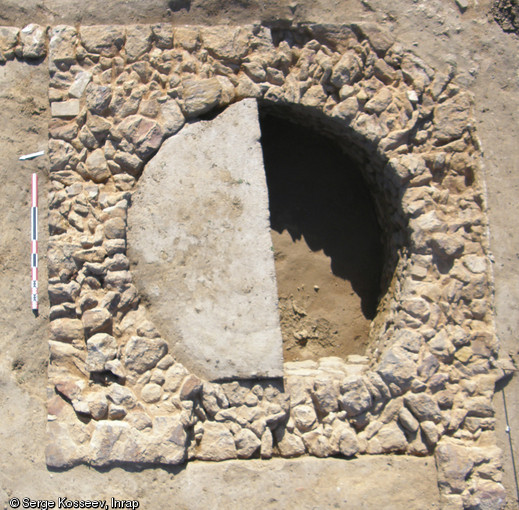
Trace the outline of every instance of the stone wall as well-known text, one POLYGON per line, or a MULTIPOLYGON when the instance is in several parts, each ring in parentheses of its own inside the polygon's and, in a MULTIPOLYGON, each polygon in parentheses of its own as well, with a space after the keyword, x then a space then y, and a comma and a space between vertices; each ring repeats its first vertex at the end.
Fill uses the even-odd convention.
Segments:
MULTIPOLYGON (((500 508, 504 499, 491 399, 498 374, 484 193, 477 140, 472 127, 471 98, 452 78, 434 71, 375 25, 328 26, 306 25, 279 32, 261 26, 200 28, 163 26, 56 27, 49 30, 50 99, 53 117, 50 127, 49 263, 50 333, 48 466, 64 468, 81 462, 99 466, 125 462, 177 464, 191 459, 221 460, 231 458, 354 455, 394 452, 415 455, 435 455, 444 508, 500 508), (148 318, 133 282, 126 253, 126 219, 132 192, 142 169, 167 136, 173 136, 189 120, 247 97, 286 107, 323 123, 359 156, 385 225, 388 289, 373 323, 369 356, 285 364, 285 379, 208 383, 189 372, 167 352, 167 344, 148 318)), ((45 29, 33 25, 21 31, 4 28, 0 34, 0 50, 3 58, 42 58, 46 49, 45 29)))

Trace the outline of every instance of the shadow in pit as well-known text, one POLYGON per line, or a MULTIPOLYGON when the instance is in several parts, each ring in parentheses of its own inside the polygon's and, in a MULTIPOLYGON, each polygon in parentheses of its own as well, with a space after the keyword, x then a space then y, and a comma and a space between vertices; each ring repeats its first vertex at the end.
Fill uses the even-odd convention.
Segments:
POLYGON ((293 241, 303 239, 313 252, 321 250, 330 258, 331 270, 335 276, 350 282, 353 290, 361 300, 361 309, 366 319, 374 319, 379 297, 383 258, 382 234, 378 222, 372 197, 355 162, 345 154, 335 142, 314 130, 262 110, 260 119, 265 170, 268 184, 271 228, 279 233, 288 231, 293 241))

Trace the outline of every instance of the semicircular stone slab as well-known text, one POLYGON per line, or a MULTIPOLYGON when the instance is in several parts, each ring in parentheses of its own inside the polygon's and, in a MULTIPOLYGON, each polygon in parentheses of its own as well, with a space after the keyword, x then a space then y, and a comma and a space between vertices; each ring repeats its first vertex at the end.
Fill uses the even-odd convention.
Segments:
POLYGON ((211 121, 200 121, 186 125, 180 132, 166 141, 144 170, 133 197, 128 219, 128 244, 133 273, 141 295, 147 300, 152 320, 170 345, 170 352, 193 372, 209 380, 282 376, 282 343, 277 305, 277 290, 269 219, 268 196, 261 147, 257 105, 255 100, 247 99, 231 106, 211 121))

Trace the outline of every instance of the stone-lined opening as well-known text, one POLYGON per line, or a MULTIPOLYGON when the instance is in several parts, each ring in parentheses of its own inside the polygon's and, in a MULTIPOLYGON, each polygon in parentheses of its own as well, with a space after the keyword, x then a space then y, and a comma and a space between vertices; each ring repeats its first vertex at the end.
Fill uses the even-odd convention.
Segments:
MULTIPOLYGON (((259 448, 261 457, 311 455, 322 457, 397 452, 420 456, 435 452, 442 495, 470 509, 477 494, 501 491, 497 476, 490 476, 484 467, 496 460, 499 452, 484 453, 479 445, 493 442, 492 399, 497 346, 492 319, 491 275, 487 249, 486 213, 479 167, 480 148, 472 127, 471 98, 446 75, 436 71, 396 43, 380 26, 367 24, 333 26, 309 25, 294 27, 292 37, 279 37, 264 26, 234 27, 174 27, 164 23, 156 26, 56 27, 50 33, 50 95, 52 115, 49 148, 52 190, 49 199, 49 291, 51 306, 49 383, 54 394, 49 400, 48 464, 59 468, 84 463, 102 466, 123 462, 177 464, 193 459, 218 460, 253 457, 259 448), (282 389, 260 379, 250 390, 242 381, 219 384, 202 381, 173 358, 142 304, 129 267, 126 245, 127 210, 139 172, 166 137, 177 132, 186 121, 245 98, 261 98, 276 105, 290 105, 294 118, 302 110, 315 116, 317 125, 352 148, 372 192, 385 236, 386 258, 382 279, 387 288, 370 331, 369 362, 356 356, 285 364, 282 389), (90 373, 107 369, 125 379, 103 388, 86 382, 90 373), (113 322, 113 336, 94 332, 113 322), (453 260, 443 273, 436 262, 440 259, 453 260), (87 425, 78 420, 81 413, 93 417, 87 425), (456 459, 468 458, 461 473, 456 459)), ((33 39, 13 28, 13 46, 20 44, 23 54, 33 39)), ((39 40, 45 38, 45 30, 33 31, 39 40)))
POLYGON ((275 254, 280 316, 284 345, 284 360, 289 361, 334 356, 346 357, 351 354, 364 354, 368 343, 370 322, 375 316, 380 293, 380 282, 383 253, 380 229, 370 193, 355 162, 345 154, 334 141, 303 124, 290 122, 289 117, 275 115, 276 110, 267 108, 261 117, 263 155, 268 186, 273 246, 275 254))

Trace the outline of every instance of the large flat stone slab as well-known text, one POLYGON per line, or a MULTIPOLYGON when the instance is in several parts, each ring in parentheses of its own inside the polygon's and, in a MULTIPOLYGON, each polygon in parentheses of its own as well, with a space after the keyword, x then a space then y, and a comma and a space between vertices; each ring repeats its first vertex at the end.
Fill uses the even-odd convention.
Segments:
POLYGON ((213 120, 196 122, 185 126, 179 133, 166 141, 144 171, 132 200, 128 222, 129 255, 138 288, 148 302, 151 316, 163 336, 168 339, 172 353, 192 371, 210 380, 229 378, 277 377, 282 375, 282 343, 277 306, 277 292, 269 218, 268 197, 260 139, 257 105, 255 100, 244 100, 228 108, 213 120))
POLYGON ((402 456, 366 456, 356 459, 325 459, 305 458, 290 460, 283 459, 238 461, 215 463, 194 462, 188 464, 185 471, 178 474, 175 480, 176 486, 172 491, 176 501, 181 501, 189 508, 287 509, 294 508, 311 510, 340 508, 346 510, 420 510, 424 509, 433 510, 440 508, 436 470, 433 458, 417 458, 402 456), (216 486, 225 490, 212 490, 216 486), (199 487, 207 488, 200 492, 199 487))

